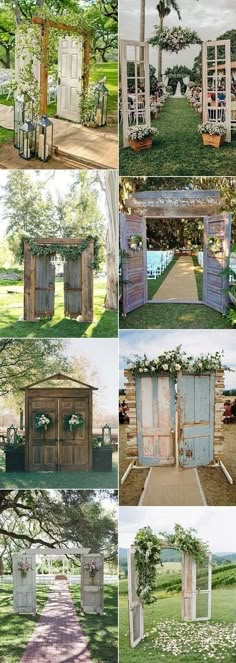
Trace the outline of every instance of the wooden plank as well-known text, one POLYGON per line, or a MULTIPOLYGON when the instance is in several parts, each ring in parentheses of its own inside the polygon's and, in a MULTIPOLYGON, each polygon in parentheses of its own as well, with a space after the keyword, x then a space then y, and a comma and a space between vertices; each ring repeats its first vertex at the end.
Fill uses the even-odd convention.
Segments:
POLYGON ((215 190, 199 191, 187 191, 183 190, 179 191, 171 190, 166 191, 151 191, 137 192, 127 198, 125 202, 126 208, 142 216, 152 218, 166 218, 170 219, 185 218, 191 218, 218 213, 222 207, 224 202, 221 198, 219 192, 215 190))
POLYGON ((34 240, 35 244, 39 245, 38 246, 51 244, 50 245, 56 244, 55 245, 67 246, 78 245, 85 241, 85 237, 75 238, 62 238, 48 237, 46 238, 38 238, 34 240))
POLYGON ((35 255, 36 265, 35 297, 35 316, 44 317, 53 317, 54 313, 55 284, 55 270, 53 266, 50 262, 50 255, 35 255))
POLYGON ((147 262, 146 239, 146 221, 138 216, 121 214, 120 217, 120 243, 122 254, 122 299, 123 311, 125 314, 143 305, 147 302, 147 262), (136 252, 130 250, 128 241, 131 234, 140 234, 143 238, 143 250, 136 252))
POLYGON ((79 28, 78 27, 67 24, 61 22, 57 22, 50 19, 44 19, 40 17, 34 16, 32 18, 32 23, 37 25, 41 25, 42 26, 46 24, 48 28, 49 27, 66 32, 73 32, 86 35, 89 33, 79 28))
POLYGON ((90 55, 90 35, 86 34, 84 41, 84 52, 83 73, 83 92, 86 93, 88 89, 89 83, 89 75, 90 55))
POLYGON ((48 93, 48 63, 49 51, 48 53, 49 45, 49 28, 47 22, 43 22, 41 26, 41 48, 40 71, 40 111, 41 115, 47 115, 48 93))
POLYGON ((204 263, 203 286, 203 302, 215 310, 224 313, 228 305, 228 299, 227 290, 229 283, 229 276, 221 276, 221 271, 227 266, 230 252, 231 226, 231 214, 223 213, 212 216, 208 216, 204 218, 204 263), (213 254, 208 249, 208 238, 212 235, 217 236, 222 240, 223 250, 218 254, 213 254))
POLYGON ((93 269, 91 268, 94 258, 94 243, 95 242, 91 241, 89 246, 83 251, 81 256, 82 278, 83 289, 82 292, 81 317, 81 321, 86 322, 93 322, 93 269))
POLYGON ((64 266, 64 313, 65 317, 68 316, 71 318, 77 318, 81 314, 82 298, 82 289, 81 266, 81 255, 75 260, 68 257, 64 266))

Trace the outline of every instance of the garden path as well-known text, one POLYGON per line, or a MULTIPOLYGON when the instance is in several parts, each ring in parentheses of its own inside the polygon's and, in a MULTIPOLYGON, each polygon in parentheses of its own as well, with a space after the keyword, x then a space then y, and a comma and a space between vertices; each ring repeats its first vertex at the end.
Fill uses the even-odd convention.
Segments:
POLYGON ((165 300, 170 302, 178 300, 193 301, 199 301, 196 281, 194 271, 194 264, 191 256, 180 256, 152 299, 155 301, 165 300))
POLYGON ((145 490, 141 499, 142 506, 200 506, 205 505, 205 499, 196 469, 187 469, 183 470, 176 467, 152 467, 149 473, 145 490))
POLYGON ((66 581, 55 581, 49 596, 48 600, 37 625, 21 659, 21 663, 64 663, 69 660, 72 663, 92 663, 85 638, 81 629, 74 605, 66 581))

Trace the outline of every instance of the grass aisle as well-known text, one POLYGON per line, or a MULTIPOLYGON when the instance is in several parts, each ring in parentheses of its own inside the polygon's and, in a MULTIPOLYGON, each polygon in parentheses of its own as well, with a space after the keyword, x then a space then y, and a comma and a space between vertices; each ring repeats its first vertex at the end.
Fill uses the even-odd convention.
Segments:
POLYGON ((118 595, 117 586, 113 585, 104 585, 104 615, 84 614, 80 614, 80 587, 71 584, 70 590, 76 609, 82 630, 88 644, 88 647, 93 663, 116 663, 117 659, 117 625, 118 603, 118 595))
POLYGON ((28 642, 40 617, 42 611, 48 598, 49 586, 37 586, 37 611, 36 615, 18 615, 13 612, 13 591, 11 585, 1 585, 0 590, 0 663, 19 663, 28 642))
POLYGON ((199 116, 197 112, 191 108, 186 99, 177 99, 169 98, 159 116, 158 121, 153 121, 152 125, 158 128, 160 132, 159 136, 154 139, 152 149, 136 153, 129 148, 121 149, 120 154, 120 175, 138 176, 149 175, 167 175, 171 176, 206 175, 235 175, 236 165, 236 133, 232 132, 232 143, 224 143, 221 148, 205 147, 198 132, 199 116))

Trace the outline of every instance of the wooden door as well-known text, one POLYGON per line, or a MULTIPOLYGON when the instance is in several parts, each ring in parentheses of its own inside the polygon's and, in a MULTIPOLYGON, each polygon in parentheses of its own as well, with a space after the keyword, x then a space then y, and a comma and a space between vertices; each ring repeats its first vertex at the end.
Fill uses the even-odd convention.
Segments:
POLYGON ((102 554, 87 554, 82 556, 81 561, 81 608, 85 613, 96 614, 103 614, 104 600, 103 596, 104 590, 104 560, 102 554), (89 570, 91 563, 94 563, 96 570, 95 575, 91 576, 89 570))
POLYGON ((203 302, 208 306, 222 313, 224 313, 229 301, 228 295, 224 290, 228 288, 229 282, 229 277, 222 276, 222 272, 228 265, 230 250, 231 226, 231 214, 222 214, 204 218, 204 263, 203 302), (219 252, 213 253, 208 247, 209 237, 217 237, 221 242, 221 246, 219 252))
POLYGON ((182 552, 182 621, 192 621, 194 617, 193 604, 193 591, 194 583, 193 585, 194 577, 194 562, 193 558, 186 554, 182 552))
POLYGON ((75 260, 68 257, 64 266, 64 311, 65 317, 76 318, 81 314, 82 300, 82 290, 81 267, 81 258, 80 256, 75 260))
POLYGON ((178 377, 177 390, 178 431, 179 463, 185 467, 192 467, 205 466, 213 461, 214 419, 214 399, 215 373, 199 375, 180 374, 178 377))
POLYGON ((65 38, 61 39, 59 44, 58 67, 58 86, 57 109, 58 116, 72 121, 79 122, 80 120, 80 97, 82 90, 83 60, 83 41, 82 37, 75 37, 66 36, 65 38))
POLYGON ((25 554, 16 553, 13 557, 13 592, 14 612, 20 614, 35 614, 36 610, 36 573, 35 556, 30 550, 25 554), (20 569, 21 565, 26 563, 30 566, 25 577, 22 577, 20 569))
POLYGON ((120 214, 120 241, 122 260, 122 299, 123 313, 125 314, 143 305, 147 302, 147 266, 146 243, 146 220, 141 217, 132 215, 120 214), (137 234, 143 237, 143 248, 139 251, 134 251, 129 248, 129 237, 135 234, 137 234))
POLYGON ((136 647, 144 637, 144 626, 143 611, 142 604, 136 590, 137 584, 137 575, 135 567, 134 553, 134 549, 132 546, 128 553, 128 598, 129 620, 129 624, 130 644, 132 648, 136 647))
POLYGON ((52 317, 54 314, 55 282, 55 270, 53 266, 50 262, 50 255, 36 255, 36 270, 35 293, 35 316, 42 317, 52 317))
POLYGON ((56 471, 58 467, 58 398, 44 394, 42 389, 42 395, 29 397, 29 411, 28 415, 29 419, 28 428, 28 446, 26 454, 26 469, 30 471, 37 471, 41 470, 48 471, 56 471), (40 412, 47 414, 52 418, 52 425, 45 431, 35 429, 35 415, 40 412))
POLYGON ((89 451, 90 445, 90 430, 91 424, 89 412, 91 412, 89 404, 89 396, 79 397, 62 396, 60 399, 59 408, 59 437, 60 441, 59 462, 59 469, 72 471, 87 470, 90 468, 90 455, 89 451), (84 425, 73 432, 64 430, 63 419, 66 414, 81 413, 84 419, 84 425))
POLYGON ((193 563, 193 591, 192 595, 193 599, 193 620, 202 621, 211 619, 211 555, 206 560, 200 563, 193 563))
POLYGON ((138 450, 139 462, 144 465, 169 465, 175 462, 174 436, 175 426, 175 384, 173 379, 168 376, 158 376, 142 377, 136 376, 136 383, 137 430, 138 450))

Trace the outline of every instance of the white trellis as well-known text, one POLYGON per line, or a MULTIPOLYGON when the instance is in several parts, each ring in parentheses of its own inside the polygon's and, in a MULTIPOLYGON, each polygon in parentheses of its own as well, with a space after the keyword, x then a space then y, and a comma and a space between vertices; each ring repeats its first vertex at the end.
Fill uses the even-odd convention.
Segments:
POLYGON ((230 40, 218 40, 216 41, 207 41, 202 44, 202 92, 203 114, 203 123, 210 121, 224 123, 227 131, 225 140, 231 143, 231 65, 230 40), (210 93, 213 97, 213 105, 209 105, 209 97, 210 93), (221 92, 225 98, 223 102, 218 98, 221 92))
POLYGON ((149 46, 147 42, 131 40, 120 40, 120 58, 121 80, 122 102, 123 147, 128 147, 128 130, 130 126, 135 126, 145 124, 150 126, 150 84, 149 61, 149 46))
POLYGON ((57 557, 66 559, 71 556, 80 556, 81 562, 81 610, 86 613, 99 614, 103 613, 104 562, 103 554, 97 553, 91 554, 89 548, 84 548, 80 547, 62 548, 44 548, 30 549, 17 553, 13 555, 13 596, 14 612, 21 614, 36 614, 36 555, 44 556, 48 559, 57 557), (96 570, 94 576, 91 575, 88 566, 92 561, 95 562, 96 570), (27 563, 28 569, 25 575, 22 572, 22 564, 27 563))

